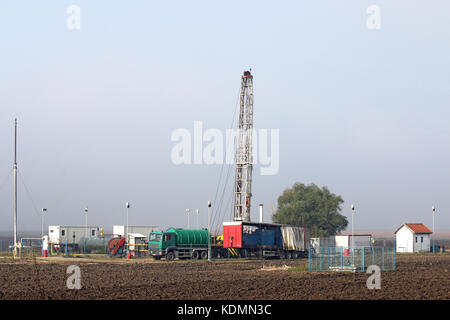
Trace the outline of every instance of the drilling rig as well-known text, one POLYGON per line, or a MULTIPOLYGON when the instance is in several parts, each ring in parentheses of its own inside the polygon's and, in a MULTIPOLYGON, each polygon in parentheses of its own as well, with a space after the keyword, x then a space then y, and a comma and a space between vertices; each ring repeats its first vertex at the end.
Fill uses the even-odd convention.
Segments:
POLYGON ((251 71, 245 71, 241 78, 240 101, 239 123, 238 132, 238 141, 236 153, 235 192, 234 207, 234 221, 244 221, 248 222, 252 219, 250 217, 251 199, 252 195, 251 191, 252 179, 252 165, 253 161, 252 152, 253 113, 253 77, 251 71))
POLYGON ((234 222, 223 222, 222 248, 221 255, 228 257, 238 257, 245 258, 249 257, 268 258, 296 258, 306 255, 309 244, 309 231, 305 228, 263 222, 261 218, 259 222, 252 222, 250 213, 252 193, 251 191, 252 183, 253 151, 252 145, 253 125, 253 77, 250 70, 244 72, 241 78, 239 122, 236 153, 236 165, 234 195, 234 222))

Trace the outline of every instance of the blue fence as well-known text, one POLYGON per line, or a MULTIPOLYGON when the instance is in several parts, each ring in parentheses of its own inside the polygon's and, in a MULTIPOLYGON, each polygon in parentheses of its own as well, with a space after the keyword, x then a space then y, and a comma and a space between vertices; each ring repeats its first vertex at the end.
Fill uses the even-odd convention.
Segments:
POLYGON ((394 270, 396 266, 395 257, 396 255, 395 248, 387 247, 352 247, 348 248, 340 247, 320 247, 314 248, 310 247, 308 254, 308 263, 310 271, 340 271, 363 272, 371 265, 376 265, 382 270, 394 270))

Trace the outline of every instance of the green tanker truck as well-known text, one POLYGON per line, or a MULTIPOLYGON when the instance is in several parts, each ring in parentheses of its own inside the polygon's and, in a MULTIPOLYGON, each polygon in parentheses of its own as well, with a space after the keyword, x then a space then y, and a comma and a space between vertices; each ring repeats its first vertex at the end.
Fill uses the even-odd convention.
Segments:
MULTIPOLYGON (((210 234, 207 229, 193 229, 171 228, 164 232, 151 232, 149 236, 149 252, 154 258, 159 260, 160 258, 164 257, 168 260, 172 260, 176 258, 183 259, 191 258, 194 259, 207 259, 208 255, 208 238, 210 234)), ((212 245, 214 239, 210 238, 210 239, 212 245)))

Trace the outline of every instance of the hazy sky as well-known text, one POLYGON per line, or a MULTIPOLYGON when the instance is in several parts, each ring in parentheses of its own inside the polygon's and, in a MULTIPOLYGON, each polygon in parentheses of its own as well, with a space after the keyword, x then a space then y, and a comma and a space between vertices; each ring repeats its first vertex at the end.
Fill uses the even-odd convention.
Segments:
MULTIPOLYGON (((236 105, 242 71, 253 68, 255 96, 255 128, 280 129, 280 169, 277 175, 261 176, 256 165, 253 184, 253 219, 257 219, 257 204, 264 203, 266 212, 285 188, 291 187, 295 181, 326 186, 344 199, 343 214, 350 217, 350 203, 356 204, 355 230, 393 230, 404 222, 423 222, 432 228, 431 205, 437 206, 436 230, 450 230, 450 3, 446 1, 260 1, 121 1, 42 0, 38 1, 1 1, 0 11, 0 230, 13 230, 12 180, 14 117, 19 120, 19 230, 40 230, 40 208, 48 207, 47 224, 84 224, 83 207, 89 206, 89 222, 111 230, 113 224, 125 224, 125 201, 131 201, 130 223, 183 227, 187 224, 185 209, 200 209, 201 225, 206 225, 206 202, 215 196, 221 165, 174 165, 171 160, 171 133, 179 127, 193 131, 194 121, 202 121, 205 128, 229 129, 236 105), (76 4, 81 10, 81 30, 69 30, 67 8, 76 4), (380 30, 370 30, 367 25, 369 5, 380 7, 380 30)), ((231 183, 224 202, 230 201, 231 183)), ((191 214, 191 226, 196 222, 191 214)))

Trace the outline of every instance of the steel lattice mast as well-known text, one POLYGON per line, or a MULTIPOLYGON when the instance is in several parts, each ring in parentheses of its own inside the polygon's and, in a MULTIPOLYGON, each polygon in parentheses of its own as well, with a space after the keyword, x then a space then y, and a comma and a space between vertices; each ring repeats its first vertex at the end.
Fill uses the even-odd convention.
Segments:
POLYGON ((14 175, 14 239, 13 254, 14 258, 17 257, 18 250, 17 241, 17 117, 15 120, 15 132, 14 137, 15 135, 14 146, 14 163, 13 167, 14 175))
POLYGON ((234 208, 234 221, 250 221, 251 194, 252 176, 252 164, 253 160, 252 153, 253 110, 253 77, 250 71, 245 71, 241 79, 240 104, 238 139, 238 143, 236 153, 235 193, 234 208))

